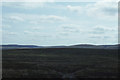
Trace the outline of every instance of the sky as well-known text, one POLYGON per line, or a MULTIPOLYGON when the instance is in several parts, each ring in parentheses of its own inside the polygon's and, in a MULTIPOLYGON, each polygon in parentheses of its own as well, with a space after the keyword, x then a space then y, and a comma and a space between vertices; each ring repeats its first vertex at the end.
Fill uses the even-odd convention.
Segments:
POLYGON ((105 45, 117 44, 118 42, 118 3, 112 2, 3 2, 2 5, 2 17, 2 28, 2 38, 2 44, 13 44, 30 45, 49 46, 67 45, 86 44, 105 45))

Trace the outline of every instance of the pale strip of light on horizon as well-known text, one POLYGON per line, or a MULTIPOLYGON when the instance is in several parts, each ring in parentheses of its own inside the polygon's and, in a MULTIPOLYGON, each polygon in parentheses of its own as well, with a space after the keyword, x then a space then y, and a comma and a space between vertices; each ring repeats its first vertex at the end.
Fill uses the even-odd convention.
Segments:
POLYGON ((119 0, 0 0, 0 2, 119 2, 119 0))

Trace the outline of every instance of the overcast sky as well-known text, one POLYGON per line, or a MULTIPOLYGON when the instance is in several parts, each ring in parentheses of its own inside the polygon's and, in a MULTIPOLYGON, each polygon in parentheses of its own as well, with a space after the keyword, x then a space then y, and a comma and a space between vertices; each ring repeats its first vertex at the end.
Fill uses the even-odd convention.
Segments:
POLYGON ((118 3, 104 2, 45 2, 17 2, 7 2, 2 4, 2 30, 3 34, 2 43, 5 44, 21 44, 47 46, 63 45, 82 44, 105 44, 103 45, 112 44, 117 44, 118 42, 118 17, 118 13, 117 9, 118 3))

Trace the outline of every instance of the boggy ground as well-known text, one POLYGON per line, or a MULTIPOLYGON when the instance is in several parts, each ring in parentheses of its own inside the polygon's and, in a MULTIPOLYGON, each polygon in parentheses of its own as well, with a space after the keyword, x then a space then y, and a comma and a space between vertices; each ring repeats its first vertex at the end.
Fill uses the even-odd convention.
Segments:
POLYGON ((3 73, 2 77, 5 78, 62 78, 60 79, 69 78, 109 78, 117 78, 118 72, 118 50, 108 49, 89 49, 71 48, 42 48, 40 49, 17 49, 7 50, 3 50, 2 55, 2 68, 3 73))

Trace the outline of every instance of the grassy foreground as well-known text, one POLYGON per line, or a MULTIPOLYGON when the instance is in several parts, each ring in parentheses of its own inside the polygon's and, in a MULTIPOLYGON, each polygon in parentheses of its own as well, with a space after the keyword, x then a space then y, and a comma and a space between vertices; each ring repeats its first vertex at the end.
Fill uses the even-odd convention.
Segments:
POLYGON ((2 74, 3 78, 62 78, 60 79, 67 78, 117 78, 118 72, 118 50, 113 50, 95 49, 89 49, 71 48, 46 48, 42 49, 19 49, 7 50, 3 50, 2 55, 3 76, 2 74))

